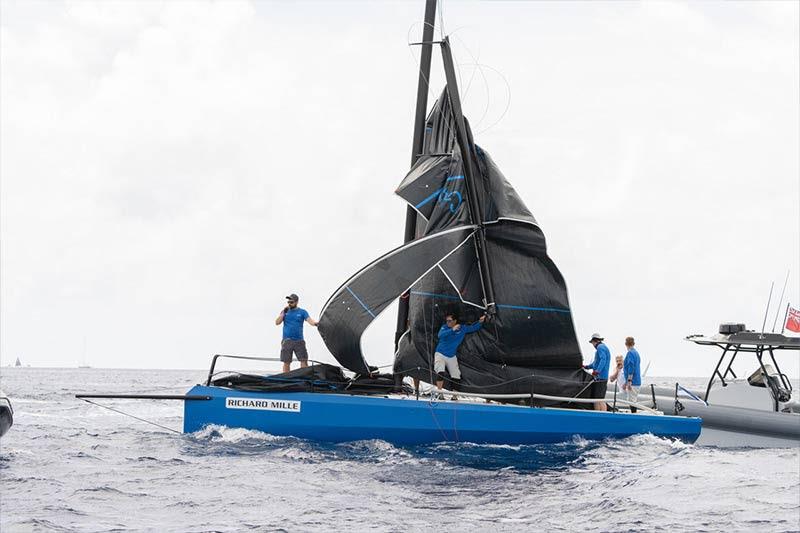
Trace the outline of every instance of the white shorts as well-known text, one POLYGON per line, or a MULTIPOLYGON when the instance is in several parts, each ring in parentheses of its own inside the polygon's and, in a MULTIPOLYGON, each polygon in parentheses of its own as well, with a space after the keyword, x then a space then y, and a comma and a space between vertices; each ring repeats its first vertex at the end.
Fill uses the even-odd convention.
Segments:
POLYGON ((434 370, 437 374, 442 373, 447 369, 448 373, 452 379, 461 379, 460 371, 457 359, 457 356, 447 357, 436 351, 434 358, 434 370))
POLYGON ((630 402, 634 402, 634 403, 638 402, 638 396, 640 388, 639 386, 630 386, 626 391, 626 400, 630 402))

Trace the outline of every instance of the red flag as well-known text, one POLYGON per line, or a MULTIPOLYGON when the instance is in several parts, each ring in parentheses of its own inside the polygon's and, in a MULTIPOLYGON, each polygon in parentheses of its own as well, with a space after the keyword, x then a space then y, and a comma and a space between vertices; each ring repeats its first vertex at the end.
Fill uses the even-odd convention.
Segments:
POLYGON ((800 310, 789 308, 788 313, 787 319, 785 327, 791 331, 800 333, 800 310))

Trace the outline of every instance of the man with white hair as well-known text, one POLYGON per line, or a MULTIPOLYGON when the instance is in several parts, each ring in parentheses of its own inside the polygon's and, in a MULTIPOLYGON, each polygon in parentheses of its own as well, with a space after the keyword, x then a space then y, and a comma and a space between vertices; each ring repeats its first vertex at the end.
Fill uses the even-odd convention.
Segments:
POLYGON ((595 410, 602 411, 607 411, 607 406, 605 400, 605 396, 608 383, 610 360, 611 356, 608 348, 603 342, 603 338, 598 332, 591 335, 590 343, 595 347, 595 355, 592 363, 584 366, 585 369, 592 370, 592 375, 595 381, 592 384, 591 394, 593 398, 603 400, 594 403, 595 410))

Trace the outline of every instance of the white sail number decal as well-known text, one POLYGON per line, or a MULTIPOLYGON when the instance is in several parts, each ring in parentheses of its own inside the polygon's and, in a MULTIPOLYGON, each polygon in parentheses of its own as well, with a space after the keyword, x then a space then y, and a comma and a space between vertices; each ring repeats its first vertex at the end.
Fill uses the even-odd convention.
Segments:
POLYGON ((299 413, 301 410, 301 401, 296 401, 272 399, 265 398, 261 399, 234 397, 227 397, 225 403, 225 407, 231 409, 247 409, 262 410, 277 411, 294 412, 299 413))

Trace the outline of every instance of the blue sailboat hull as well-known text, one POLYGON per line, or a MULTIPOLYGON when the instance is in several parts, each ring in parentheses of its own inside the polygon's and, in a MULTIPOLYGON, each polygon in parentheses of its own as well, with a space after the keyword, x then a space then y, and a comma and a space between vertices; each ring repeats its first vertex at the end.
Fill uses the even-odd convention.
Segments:
POLYGON ((646 433, 694 443, 701 431, 701 420, 697 418, 602 412, 569 409, 539 408, 468 402, 431 402, 426 399, 379 397, 297 392, 287 393, 261 393, 197 385, 187 394, 209 396, 211 400, 185 401, 184 432, 195 432, 209 425, 217 425, 257 430, 274 435, 298 437, 317 441, 338 442, 378 439, 401 445, 409 445, 442 442, 466 442, 496 444, 533 444, 563 442, 578 436, 591 440, 626 437, 646 433))

